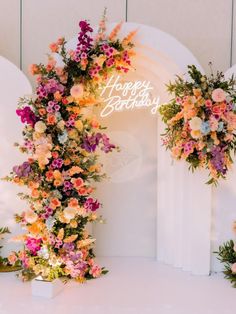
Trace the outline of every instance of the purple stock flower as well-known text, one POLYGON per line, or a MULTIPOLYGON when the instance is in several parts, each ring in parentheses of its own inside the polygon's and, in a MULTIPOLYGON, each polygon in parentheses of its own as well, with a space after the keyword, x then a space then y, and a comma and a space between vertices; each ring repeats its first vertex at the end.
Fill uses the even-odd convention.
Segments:
POLYGON ((16 166, 13 167, 13 171, 15 172, 18 177, 28 177, 29 173, 30 175, 31 170, 32 170, 29 162, 24 162, 22 165, 16 166))
POLYGON ((71 242, 67 243, 64 243, 63 245, 63 249, 66 251, 73 251, 75 248, 75 244, 71 242))
POLYGON ((220 146, 214 146, 211 151, 211 153, 212 157, 211 162, 213 166, 216 170, 224 175, 225 175, 227 171, 227 167, 225 166, 224 159, 224 149, 219 147, 220 146))
POLYGON ((78 35, 78 42, 76 50, 77 54, 77 55, 85 53, 92 47, 92 43, 93 39, 92 38, 88 33, 92 33, 93 31, 93 30, 90 25, 87 21, 80 21, 79 24, 80 29, 81 29, 78 35))
POLYGON ((17 115, 20 116, 21 120, 22 123, 26 123, 31 125, 33 128, 34 126, 37 121, 38 120, 36 116, 29 106, 27 106, 22 109, 17 109, 16 112, 17 115))
POLYGON ((100 204, 97 200, 95 200, 92 198, 88 198, 84 204, 84 207, 86 210, 95 211, 99 208, 100 204))

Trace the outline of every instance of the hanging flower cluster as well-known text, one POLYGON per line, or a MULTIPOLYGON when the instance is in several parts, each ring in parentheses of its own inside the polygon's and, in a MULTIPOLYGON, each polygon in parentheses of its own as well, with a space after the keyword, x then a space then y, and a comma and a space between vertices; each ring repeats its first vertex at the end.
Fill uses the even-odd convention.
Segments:
POLYGON ((87 223, 101 220, 97 213, 100 204, 92 195, 94 190, 93 183, 104 178, 98 159, 98 148, 107 153, 111 152, 115 147, 103 132, 104 128, 99 123, 93 114, 88 115, 88 108, 101 103, 98 90, 111 75, 126 73, 131 67, 130 59, 133 54, 131 40, 134 34, 130 34, 121 41, 117 39, 117 34, 120 28, 120 23, 108 37, 105 33, 105 16, 100 23, 103 27, 99 31, 95 39, 92 35, 93 30, 87 21, 79 22, 80 29, 76 50, 67 50, 65 38, 61 38, 50 45, 51 53, 47 64, 31 65, 31 73, 37 77, 36 97, 32 98, 24 98, 20 100, 19 107, 16 112, 25 126, 23 131, 24 143, 17 145, 21 151, 28 154, 29 158, 23 164, 15 166, 12 173, 5 179, 27 187, 30 193, 20 193, 20 197, 29 203, 29 208, 21 214, 16 216, 16 220, 27 232, 18 238, 24 242, 24 249, 19 252, 13 252, 8 259, 12 264, 21 263, 23 269, 21 275, 24 280, 40 275, 48 281, 63 276, 81 281, 97 277, 107 272, 104 268, 100 268, 94 261, 93 244, 95 240, 90 236, 86 230, 87 223))
POLYGON ((228 170, 233 162, 231 155, 232 151, 235 152, 236 146, 236 101, 235 83, 234 79, 225 80, 223 74, 218 72, 216 76, 212 75, 208 77, 204 75, 193 66, 189 66, 189 75, 193 81, 186 81, 179 76, 174 83, 168 85, 168 91, 174 95, 174 99, 160 107, 160 112, 163 120, 166 125, 166 132, 163 136, 163 142, 167 149, 171 150, 172 156, 177 159, 182 159, 188 162, 192 170, 202 167, 208 169, 210 178, 208 184, 216 184, 219 178, 225 178, 228 170))

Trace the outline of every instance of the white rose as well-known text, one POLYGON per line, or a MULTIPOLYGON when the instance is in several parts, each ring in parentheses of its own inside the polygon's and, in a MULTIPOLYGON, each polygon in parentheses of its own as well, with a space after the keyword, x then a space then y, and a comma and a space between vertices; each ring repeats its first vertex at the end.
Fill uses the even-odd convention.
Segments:
POLYGON ((199 131, 202 123, 202 122, 201 118, 197 117, 195 117, 191 119, 189 123, 191 129, 197 131, 198 129, 199 131))
POLYGON ((63 212, 65 218, 69 220, 74 219, 75 217, 77 212, 75 208, 67 207, 66 207, 63 212))
POLYGON ((38 219, 38 215, 34 212, 31 210, 25 212, 25 216, 24 217, 27 223, 33 224, 38 219))
POLYGON ((39 133, 44 133, 47 127, 46 126, 44 122, 40 121, 36 122, 36 123, 34 127, 35 131, 39 133))

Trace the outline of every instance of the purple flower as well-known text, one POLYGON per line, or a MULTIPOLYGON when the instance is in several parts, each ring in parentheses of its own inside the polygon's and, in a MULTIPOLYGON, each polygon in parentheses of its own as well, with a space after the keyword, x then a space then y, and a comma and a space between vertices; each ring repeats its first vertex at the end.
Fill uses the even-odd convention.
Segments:
POLYGON ((64 243, 63 245, 63 249, 66 251, 73 251, 75 248, 75 244, 71 242, 67 243, 64 243))
POLYGON ((90 25, 87 21, 80 21, 79 24, 80 29, 81 29, 78 35, 78 42, 76 50, 78 56, 84 53, 85 53, 91 49, 93 40, 91 36, 87 33, 92 33, 93 31, 93 30, 90 25))
POLYGON ((72 190, 73 188, 73 184, 69 181, 65 181, 64 184, 63 192, 64 190, 65 192, 69 190, 72 190))
POLYGON ((102 136, 103 147, 100 149, 102 150, 106 153, 110 152, 115 148, 117 147, 115 145, 110 143, 110 139, 104 134, 102 136))
POLYGON ((52 163, 52 167, 55 169, 60 169, 62 167, 63 163, 63 159, 59 158, 58 159, 54 159, 52 163))
POLYGON ((224 151, 225 149, 218 146, 214 146, 211 151, 211 153, 212 157, 211 162, 213 166, 216 170, 224 175, 226 174, 227 170, 227 168, 224 161, 225 159, 224 155, 224 151))
POLYGON ((86 135, 81 146, 84 149, 88 152, 94 152, 99 144, 100 140, 102 137, 103 136, 99 133, 95 134, 90 136, 86 135))
POLYGON ((100 203, 96 200, 95 200, 92 198, 88 198, 84 204, 84 207, 86 210, 95 211, 100 207, 100 203))
POLYGON ((18 109, 16 110, 16 114, 21 117, 21 122, 24 123, 30 124, 33 128, 34 126, 37 121, 38 120, 36 116, 29 106, 27 106, 22 109, 18 109))
POLYGON ((18 177, 28 177, 31 171, 32 170, 29 162, 24 162, 22 165, 16 166, 13 167, 13 171, 15 172, 18 177))

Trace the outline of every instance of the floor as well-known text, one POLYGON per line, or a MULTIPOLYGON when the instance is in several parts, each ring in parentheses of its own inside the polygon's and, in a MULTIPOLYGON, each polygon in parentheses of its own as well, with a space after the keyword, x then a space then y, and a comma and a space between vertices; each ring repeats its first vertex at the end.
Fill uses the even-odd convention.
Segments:
POLYGON ((100 279, 94 280, 82 285, 72 282, 66 285, 63 291, 53 299, 47 299, 36 297, 32 297, 30 291, 30 283, 23 283, 17 279, 13 273, 0 274, 0 314, 39 314, 37 313, 46 314, 50 313, 63 314, 160 314, 235 314, 236 310, 235 301, 236 289, 231 288, 230 283, 225 280, 221 274, 214 274, 210 277, 194 276, 175 268, 158 263, 154 260, 139 258, 99 258, 100 263, 109 269, 110 273, 100 279))

